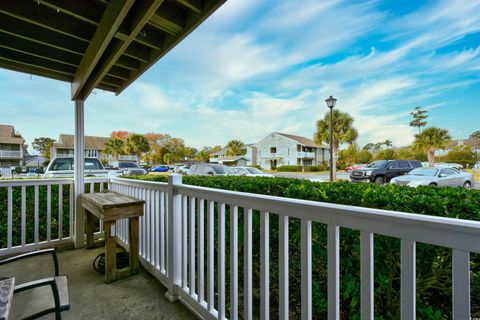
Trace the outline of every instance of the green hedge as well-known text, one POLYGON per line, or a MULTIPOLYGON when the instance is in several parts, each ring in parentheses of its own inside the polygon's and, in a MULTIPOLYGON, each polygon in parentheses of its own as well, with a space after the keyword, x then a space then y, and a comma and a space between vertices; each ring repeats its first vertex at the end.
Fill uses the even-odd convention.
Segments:
POLYGON ((315 172, 324 171, 328 169, 328 167, 327 166, 322 164, 323 165, 304 165, 306 166, 293 165, 281 166, 277 168, 277 171, 282 172, 315 172))
MULTIPOLYGON (((21 244, 21 187, 12 187, 12 245, 16 246, 21 244)), ((29 185, 26 189, 26 243, 34 243, 34 206, 35 188, 29 185)), ((7 248, 7 229, 8 187, 0 187, 0 248, 7 248)), ((38 212, 39 218, 39 241, 45 241, 47 237, 47 186, 39 186, 39 208, 38 212)), ((51 239, 58 239, 58 228, 59 214, 58 205, 59 201, 58 192, 58 185, 51 185, 51 239)), ((62 216, 62 222, 63 237, 68 237, 70 233, 69 227, 70 207, 70 185, 63 185, 62 192, 62 205, 63 209, 62 216)), ((90 183, 85 183, 85 190, 90 190, 90 183)), ((95 184, 94 192, 99 191, 99 184, 95 184)))
MULTIPOLYGON (((425 187, 413 188, 390 185, 354 184, 348 182, 320 183, 288 178, 214 177, 184 176, 183 183, 191 185, 317 201, 382 209, 473 220, 480 220, 480 192, 458 188, 433 188, 425 187)), ((417 318, 422 319, 451 319, 451 250, 444 248, 418 243, 417 248, 417 318)), ((376 235, 374 240, 375 252, 375 311, 376 319, 400 319, 400 240, 388 237, 376 235)), ((342 319, 360 319, 360 247, 358 231, 341 228, 340 266, 341 308, 342 319)), ((314 319, 326 319, 327 313, 327 230, 325 225, 314 223, 312 231, 313 271, 313 307, 314 319)), ((300 318, 300 220, 291 218, 289 222, 290 306, 291 318, 300 318)), ((279 317, 275 312, 278 305, 278 221, 275 215, 270 216, 270 269, 272 318, 279 317)), ((472 282, 472 317, 480 317, 480 257, 476 254, 471 254, 472 282)), ((254 245, 253 257, 254 285, 259 283, 259 247, 254 245)), ((254 243, 259 243, 259 215, 255 213, 253 239, 254 243)), ((166 182, 168 177, 156 176, 145 176, 140 179, 166 182)), ((240 208, 239 223, 239 239, 243 239, 243 212, 240 208)), ((242 279, 243 247, 239 246, 240 279, 242 279)), ((254 292, 260 288, 256 285, 254 292)))

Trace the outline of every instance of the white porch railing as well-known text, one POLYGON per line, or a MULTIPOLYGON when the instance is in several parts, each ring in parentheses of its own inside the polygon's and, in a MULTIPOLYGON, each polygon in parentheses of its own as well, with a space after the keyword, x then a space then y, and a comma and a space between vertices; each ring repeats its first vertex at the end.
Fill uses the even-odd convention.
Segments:
MULTIPOLYGON (((419 215, 397 212, 339 205, 182 185, 180 176, 169 176, 169 184, 122 179, 112 179, 111 190, 146 200, 145 215, 140 220, 140 252, 142 265, 169 288, 168 296, 173 300, 177 298, 204 319, 225 319, 227 312, 230 319, 238 319, 243 312, 243 319, 253 319, 252 266, 252 248, 253 216, 259 214, 260 220, 260 244, 260 319, 270 319, 270 288, 269 225, 270 217, 277 216, 279 223, 279 319, 289 319, 289 218, 301 219, 301 319, 312 319, 312 223, 318 223, 328 225, 328 319, 340 319, 339 227, 360 230, 361 240, 361 319, 373 319, 374 305, 374 234, 393 237, 401 239, 401 319, 416 319, 416 242, 425 243, 453 249, 452 288, 453 319, 470 319, 470 252, 480 253, 480 222, 419 215), (243 304, 239 303, 238 254, 238 243, 244 246, 243 304), (238 215, 241 208, 244 214, 244 238, 238 239, 238 215), (226 231, 230 236, 230 261, 226 261, 226 231), (230 277, 226 279, 225 267, 229 263, 230 277), (230 295, 226 294, 227 281, 230 295), (227 218, 230 228, 226 230, 227 218), (226 217, 227 208, 231 215, 226 217)), ((128 226, 126 220, 117 223, 117 235, 126 245, 128 226)))
POLYGON ((1 150, 0 150, 0 158, 22 158, 22 152, 20 151, 1 150))
MULTIPOLYGON (((57 246, 73 242, 73 212, 74 208, 73 199, 73 179, 22 179, 20 180, 0 180, 0 201, 7 200, 0 204, 0 208, 3 208, 2 204, 6 204, 5 210, 0 212, 3 218, 2 224, 6 225, 6 234, 0 234, 0 256, 30 251, 42 248, 57 246)), ((107 188, 108 178, 87 178, 85 192, 102 191, 107 188)), ((97 233, 97 237, 103 232, 102 223, 97 233)))

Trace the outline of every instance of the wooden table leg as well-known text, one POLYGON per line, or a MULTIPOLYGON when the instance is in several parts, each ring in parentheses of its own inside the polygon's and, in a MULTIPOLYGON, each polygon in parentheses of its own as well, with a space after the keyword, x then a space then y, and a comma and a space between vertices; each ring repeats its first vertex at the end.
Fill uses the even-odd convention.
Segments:
POLYGON ((104 221, 105 245, 105 283, 109 283, 116 280, 116 237, 114 233, 112 237, 115 225, 115 221, 107 221, 109 222, 104 221))
POLYGON ((93 248, 94 246, 94 218, 93 214, 88 211, 86 211, 86 248, 93 248))
POLYGON ((134 217, 129 219, 129 262, 131 274, 137 274, 139 271, 139 251, 138 242, 139 232, 138 217, 134 217))

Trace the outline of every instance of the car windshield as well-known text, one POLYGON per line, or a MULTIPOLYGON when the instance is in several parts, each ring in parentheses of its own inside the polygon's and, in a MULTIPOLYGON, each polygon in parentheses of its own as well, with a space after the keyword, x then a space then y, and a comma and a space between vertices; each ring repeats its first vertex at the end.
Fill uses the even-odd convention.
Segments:
POLYGON ((386 166, 387 162, 386 160, 381 160, 379 161, 375 161, 369 164, 368 164, 367 168, 382 168, 386 166))
POLYGON ((264 173, 259 170, 255 168, 246 168, 247 171, 251 174, 262 174, 264 173))
POLYGON ((225 166, 212 166, 214 170, 217 174, 223 174, 228 173, 232 170, 225 166))
MULTIPOLYGON (((58 158, 60 159, 55 159, 50 169, 52 171, 74 170, 73 166, 74 162, 73 159, 69 158, 58 158)), ((86 170, 100 170, 104 168, 98 159, 85 159, 84 168, 86 170)))
POLYGON ((434 168, 428 168, 420 167, 422 168, 418 168, 414 169, 408 173, 408 175, 423 176, 433 177, 437 175, 438 169, 434 168))
POLYGON ((131 162, 121 162, 118 164, 118 168, 137 168, 139 167, 137 163, 131 162))

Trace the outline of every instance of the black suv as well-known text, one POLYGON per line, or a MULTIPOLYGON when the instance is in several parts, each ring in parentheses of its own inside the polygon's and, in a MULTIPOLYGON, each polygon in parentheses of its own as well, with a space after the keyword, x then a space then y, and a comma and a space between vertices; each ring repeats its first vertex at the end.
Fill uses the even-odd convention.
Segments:
POLYGON ((352 182, 373 182, 379 184, 383 183, 388 182, 393 178, 398 176, 403 175, 409 172, 415 168, 422 167, 421 162, 416 160, 379 160, 371 163, 366 167, 360 169, 354 170, 350 173, 350 178, 352 182))

